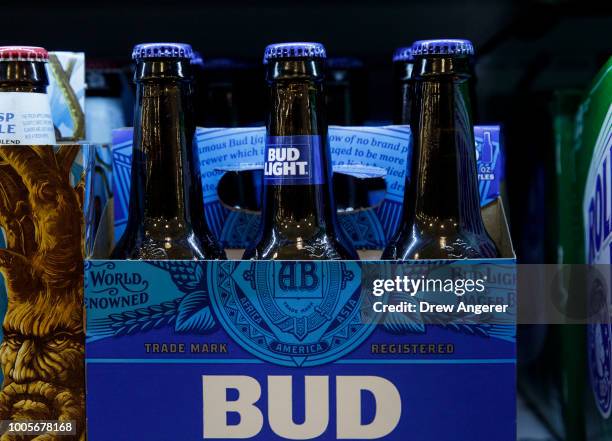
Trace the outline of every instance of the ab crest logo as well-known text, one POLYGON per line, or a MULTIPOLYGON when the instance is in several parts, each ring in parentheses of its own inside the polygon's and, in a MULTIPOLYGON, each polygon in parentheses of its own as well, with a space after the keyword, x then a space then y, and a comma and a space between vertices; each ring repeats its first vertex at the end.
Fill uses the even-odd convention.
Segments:
POLYGON ((207 269, 212 272, 207 279, 217 281, 209 289, 211 304, 217 319, 229 335, 246 350, 262 360, 285 366, 315 366, 335 361, 359 346, 373 332, 375 324, 362 324, 361 315, 360 269, 358 264, 350 262, 285 261, 273 262, 226 262, 212 262, 207 269))
POLYGON ((596 278, 589 283, 588 296, 589 314, 593 321, 587 327, 587 339, 588 363, 591 387, 597 407, 604 418, 609 418, 612 412, 612 341, 608 297, 602 279, 596 278))

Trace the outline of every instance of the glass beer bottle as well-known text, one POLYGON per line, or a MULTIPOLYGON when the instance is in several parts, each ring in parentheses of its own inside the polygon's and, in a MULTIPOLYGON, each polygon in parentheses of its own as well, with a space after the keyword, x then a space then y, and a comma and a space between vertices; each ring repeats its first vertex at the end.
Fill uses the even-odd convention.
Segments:
MULTIPOLYGON (((328 123, 332 125, 353 126, 359 126, 364 125, 366 116, 367 86, 366 72, 362 60, 350 57, 336 57, 326 59, 326 110, 328 123)), ((369 207, 368 192, 367 184, 363 180, 341 173, 337 173, 333 177, 335 192, 334 197, 338 210, 347 212, 362 208, 369 207)))
POLYGON ((410 178, 405 189, 402 226, 383 252, 383 259, 403 260, 414 259, 439 259, 492 258, 498 256, 497 248, 485 229, 480 209, 475 150, 470 104, 469 84, 471 68, 469 59, 474 53, 473 45, 467 40, 445 40, 416 41, 412 47, 415 65, 412 73, 411 124, 413 135, 413 146, 410 178))
POLYGON ((135 80, 137 87, 134 121, 134 133, 129 210, 126 228, 111 257, 119 259, 218 259, 225 258, 225 254, 208 229, 204 215, 201 178, 194 139, 195 129, 192 101, 192 79, 190 65, 192 50, 189 45, 177 43, 151 43, 138 45, 134 48, 132 57, 136 64, 135 80))
POLYGON ((347 57, 339 57, 326 59, 326 103, 328 123, 332 125, 355 126, 365 125, 367 106, 367 78, 363 62, 357 58, 347 57))
POLYGON ((414 59, 411 47, 401 47, 396 50, 393 55, 393 124, 404 125, 410 124, 410 112, 411 108, 410 99, 410 91, 411 79, 414 63, 414 59))
POLYGON ((331 179, 331 163, 328 144, 325 113, 324 76, 325 47, 318 43, 283 43, 268 46, 265 51, 264 61, 269 92, 269 108, 267 123, 264 165, 262 216, 259 235, 254 244, 248 248, 244 255, 245 259, 328 260, 333 259, 357 259, 357 254, 338 224, 331 179))
POLYGON ((18 46, 5 46, 0 48, 0 144, 13 145, 52 145, 56 143, 55 130, 53 124, 47 90, 49 82, 45 66, 49 57, 47 51, 40 47, 18 46))

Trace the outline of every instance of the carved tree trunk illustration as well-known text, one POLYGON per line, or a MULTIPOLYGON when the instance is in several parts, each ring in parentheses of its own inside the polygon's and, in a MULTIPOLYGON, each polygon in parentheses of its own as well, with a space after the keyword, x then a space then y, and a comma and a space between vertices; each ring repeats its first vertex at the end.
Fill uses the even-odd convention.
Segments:
MULTIPOLYGON (((81 149, 78 145, 55 147, 47 146, 6 146, 0 148, 0 225, 6 237, 6 249, 0 249, 0 270, 5 280, 9 304, 3 321, 4 337, 0 347, 0 365, 4 376, 0 400, 0 420, 45 420, 76 421, 78 434, 73 439, 84 439, 84 360, 83 263, 83 182, 73 188, 70 181, 71 165, 81 149)), ((48 433, 25 438, 40 441, 70 439, 48 433)), ((0 440, 25 439, 6 434, 0 440)))

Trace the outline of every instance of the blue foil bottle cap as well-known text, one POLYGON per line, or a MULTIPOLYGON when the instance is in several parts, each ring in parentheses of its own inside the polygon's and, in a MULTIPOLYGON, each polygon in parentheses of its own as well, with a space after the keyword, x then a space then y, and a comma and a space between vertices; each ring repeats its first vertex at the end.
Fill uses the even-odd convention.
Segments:
POLYGON ((290 42, 288 43, 279 43, 268 45, 265 50, 263 60, 264 64, 267 64, 269 60, 291 58, 313 58, 326 59, 326 51, 323 44, 314 42, 290 42))
POLYGON ((452 56, 456 55, 460 56, 469 55, 474 55, 474 47, 471 41, 463 39, 434 39, 430 40, 421 40, 414 42, 411 49, 413 56, 443 55, 452 56))
POLYGON ((393 55, 392 61, 395 62, 409 62, 414 61, 414 57, 412 51, 412 47, 410 46, 408 47, 401 47, 396 49, 393 55))
POLYGON ((132 59, 136 61, 153 58, 174 58, 191 59, 193 54, 192 48, 189 44, 181 43, 143 43, 135 46, 132 53, 132 59))

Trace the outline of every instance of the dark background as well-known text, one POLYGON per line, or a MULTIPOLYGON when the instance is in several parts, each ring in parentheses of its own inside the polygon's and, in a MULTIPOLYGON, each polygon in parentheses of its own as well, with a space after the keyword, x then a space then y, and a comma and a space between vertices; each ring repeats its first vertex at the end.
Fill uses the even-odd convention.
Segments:
POLYGON ((82 1, 48 2, 36 0, 3 4, 2 41, 7 44, 40 44, 51 50, 83 50, 91 57, 128 57, 134 44, 147 41, 182 41, 190 43, 206 57, 232 57, 260 60, 265 46, 272 42, 298 40, 324 42, 330 56, 357 56, 366 63, 370 74, 370 119, 390 118, 390 58, 394 49, 422 38, 450 37, 471 39, 477 47, 481 119, 495 122, 506 115, 499 100, 519 92, 549 90, 563 86, 585 86, 610 52, 612 44, 612 7, 609 2, 588 0, 572 1, 549 0, 497 1, 474 0, 470 1, 434 0, 400 1, 389 0, 311 1, 131 1, 109 0, 94 3, 82 1))
MULTIPOLYGON (((508 204, 516 249, 523 261, 542 261, 553 258, 547 250, 551 247, 544 210, 550 179, 550 165, 554 158, 550 109, 552 92, 568 88, 585 89, 612 51, 612 2, 586 0, 458 1, 440 0, 396 1, 392 0, 314 1, 239 1, 213 2, 189 0, 165 1, 44 2, 35 0, 4 4, 1 32, 3 44, 41 45, 51 50, 84 50, 89 58, 104 57, 123 58, 128 62, 132 46, 138 42, 167 40, 190 42, 205 58, 230 57, 260 62, 264 46, 272 42, 298 40, 324 42, 330 56, 356 56, 367 66, 368 121, 390 120, 391 98, 391 54, 396 47, 408 45, 416 39, 442 37, 469 38, 475 43, 477 54, 477 123, 499 122, 503 124, 507 161, 508 204)), ((255 85, 262 79, 253 78, 255 85)))

